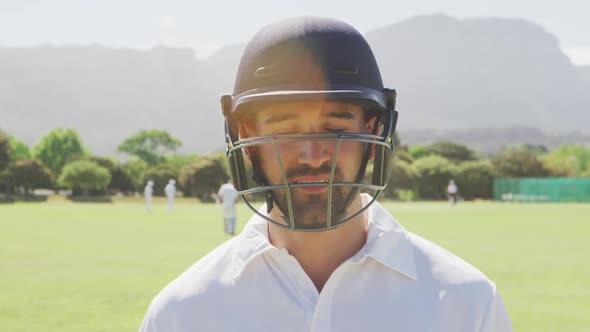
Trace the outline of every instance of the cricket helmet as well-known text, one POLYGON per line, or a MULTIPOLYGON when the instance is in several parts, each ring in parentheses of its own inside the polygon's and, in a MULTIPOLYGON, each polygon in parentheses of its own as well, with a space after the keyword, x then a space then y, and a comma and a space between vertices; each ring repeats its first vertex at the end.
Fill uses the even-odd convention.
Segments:
POLYGON ((377 63, 370 47, 362 35, 349 24, 333 19, 317 17, 295 17, 269 24, 260 30, 245 47, 237 73, 233 93, 222 95, 221 102, 225 125, 228 163, 234 185, 242 199, 251 209, 264 218, 282 227, 295 231, 319 231, 335 228, 350 220, 372 204, 385 188, 390 174, 394 146, 393 137, 397 121, 395 106, 396 90, 384 88, 377 63), (325 222, 309 227, 298 222, 296 213, 293 209, 290 192, 297 187, 315 186, 319 183, 290 183, 277 152, 277 161, 283 173, 283 183, 269 183, 254 151, 256 147, 265 144, 276 145, 286 141, 333 140, 337 146, 329 180, 322 185, 328 186, 328 196, 325 222), (308 100, 326 100, 357 104, 376 117, 376 124, 372 133, 310 133, 249 137, 240 137, 240 124, 255 113, 263 105, 308 100), (334 178, 338 148, 342 142, 355 141, 364 144, 363 158, 355 181, 342 182, 334 178), (274 220, 252 206, 249 196, 262 193, 267 204, 267 214, 278 205, 283 215, 281 220, 274 220), (348 211, 351 202, 360 190, 372 191, 373 199, 357 211, 348 211), (332 192, 349 188, 342 203, 334 204, 332 192), (365 176, 369 158, 372 162, 372 177, 365 176), (282 205, 276 196, 279 190, 287 200, 282 205), (339 210, 333 209, 336 205, 341 206, 339 210))

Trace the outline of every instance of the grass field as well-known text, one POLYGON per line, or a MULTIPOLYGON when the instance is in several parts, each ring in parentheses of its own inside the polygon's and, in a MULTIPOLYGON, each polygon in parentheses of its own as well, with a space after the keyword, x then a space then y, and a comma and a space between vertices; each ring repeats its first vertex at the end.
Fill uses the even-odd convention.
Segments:
MULTIPOLYGON (((199 204, 191 200, 179 200, 176 213, 167 213, 164 200, 156 200, 153 213, 146 213, 140 200, 126 199, 110 204, 70 203, 57 198, 45 203, 21 203, 0 205, 0 331, 136 331, 151 299, 171 280, 206 253, 230 237, 222 233, 221 209, 213 204, 199 204)), ((495 281, 512 318, 515 331, 590 331, 590 204, 522 204, 483 202, 465 203, 453 208, 444 203, 405 203, 389 202, 384 205, 408 229, 438 243, 476 266, 495 281)), ((238 210, 239 230, 252 213, 241 203, 238 210)))

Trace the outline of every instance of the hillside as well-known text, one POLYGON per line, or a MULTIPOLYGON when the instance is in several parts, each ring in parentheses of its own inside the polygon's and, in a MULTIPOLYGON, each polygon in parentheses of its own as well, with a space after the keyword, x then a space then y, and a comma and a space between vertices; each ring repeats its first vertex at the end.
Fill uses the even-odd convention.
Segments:
MULTIPOLYGON (((478 128, 538 128, 543 131, 564 134, 550 137, 566 140, 573 137, 570 133, 580 132, 581 138, 590 133, 587 125, 590 121, 590 71, 588 67, 575 67, 561 51, 558 40, 540 26, 521 20, 490 18, 459 20, 443 15, 418 17, 368 32, 366 36, 378 59, 386 85, 398 89, 399 130, 409 138, 439 136, 451 129, 476 134, 478 128)), ((140 129, 155 128, 167 130, 185 142, 182 151, 203 153, 223 149, 223 126, 219 103, 220 93, 232 91, 234 77, 244 45, 228 45, 206 59, 198 60, 191 49, 157 47, 147 51, 93 46, 0 48, 0 128, 31 145, 52 128, 69 127, 77 129, 87 146, 96 154, 114 154, 119 143, 140 129)), ((497 147, 504 143, 500 138, 490 134, 485 144, 497 147)))

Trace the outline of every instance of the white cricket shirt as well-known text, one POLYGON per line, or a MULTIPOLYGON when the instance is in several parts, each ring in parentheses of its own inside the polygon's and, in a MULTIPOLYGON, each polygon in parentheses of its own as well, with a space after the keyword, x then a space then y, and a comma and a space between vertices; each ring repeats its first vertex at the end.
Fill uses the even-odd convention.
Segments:
POLYGON ((319 293, 296 259, 285 250, 274 247, 268 242, 267 221, 255 215, 248 223, 241 234, 225 243, 207 255, 163 289, 150 305, 140 329, 145 332, 200 331, 274 331, 312 332, 375 331, 395 331, 496 332, 512 330, 509 318, 494 284, 479 271, 464 261, 432 243, 405 230, 377 201, 369 209, 369 226, 367 242, 360 251, 337 268, 319 293))

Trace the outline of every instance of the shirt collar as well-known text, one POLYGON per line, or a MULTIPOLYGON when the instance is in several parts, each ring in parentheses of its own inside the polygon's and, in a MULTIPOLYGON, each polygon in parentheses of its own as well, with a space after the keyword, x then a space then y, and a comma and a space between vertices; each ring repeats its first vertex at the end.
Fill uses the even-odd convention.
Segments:
MULTIPOLYGON (((387 267, 402 274, 411 279, 417 280, 413 251, 406 231, 379 202, 374 202, 368 209, 368 228, 367 241, 358 253, 348 260, 353 263, 361 263, 370 257, 387 267)), ((258 215, 254 214, 238 237, 237 253, 234 257, 233 265, 235 269, 234 279, 239 279, 249 264, 258 257, 270 251, 279 250, 269 242, 268 221, 258 215)), ((363 205, 373 198, 366 194, 362 194, 363 205)), ((262 213, 266 213, 266 204, 258 210, 262 213)))
MULTIPOLYGON (((413 280, 417 280, 417 276, 412 245, 409 239, 408 233, 379 202, 375 201, 368 209, 368 228, 367 241, 358 253, 350 259, 353 261, 362 261, 369 257, 374 259, 389 268, 400 273, 413 280)), ((363 193, 363 201, 364 203, 373 198, 368 195, 363 193)))

